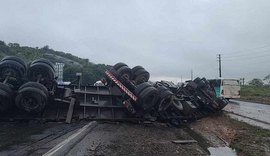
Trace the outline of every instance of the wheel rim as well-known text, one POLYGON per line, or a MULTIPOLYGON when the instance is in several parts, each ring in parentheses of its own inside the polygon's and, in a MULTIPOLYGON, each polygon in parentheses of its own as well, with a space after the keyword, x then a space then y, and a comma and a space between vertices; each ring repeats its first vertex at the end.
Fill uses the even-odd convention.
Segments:
POLYGON ((30 96, 25 96, 21 101, 21 105, 25 110, 30 112, 31 111, 37 109, 39 107, 38 103, 36 99, 30 96))

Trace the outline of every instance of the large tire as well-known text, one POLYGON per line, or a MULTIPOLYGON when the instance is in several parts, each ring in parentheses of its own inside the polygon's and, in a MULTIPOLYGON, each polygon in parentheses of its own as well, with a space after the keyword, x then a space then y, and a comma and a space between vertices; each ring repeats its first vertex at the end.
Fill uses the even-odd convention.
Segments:
POLYGON ((17 79, 23 78, 25 74, 25 68, 19 63, 13 60, 5 60, 0 62, 0 74, 1 74, 0 76, 3 78, 9 75, 12 77, 16 78, 17 79))
POLYGON ((3 112, 9 109, 12 103, 11 100, 12 102, 11 98, 11 95, 9 94, 5 91, 0 89, 0 112, 3 112))
POLYGON ((152 86, 151 85, 151 84, 147 83, 149 82, 144 82, 146 83, 143 83, 137 86, 134 92, 136 96, 140 96, 138 95, 145 89, 152 86))
POLYGON ((36 88, 30 87, 26 87, 18 91, 18 93, 15 99, 15 103, 17 107, 29 113, 36 113, 40 112, 45 108, 47 100, 45 93, 41 90, 36 88))
POLYGON ((141 69, 145 69, 141 66, 136 66, 131 69, 133 74, 135 74, 135 72, 141 69))
POLYGON ((127 66, 122 66, 121 68, 117 69, 117 72, 120 77, 124 77, 128 79, 128 80, 132 78, 132 74, 131 69, 127 66))
POLYGON ((11 87, 8 85, 0 82, 0 90, 2 90, 6 92, 8 94, 12 96, 13 95, 13 91, 11 87))
POLYGON ((42 90, 45 94, 47 99, 49 95, 48 89, 43 85, 39 83, 35 82, 28 82, 24 84, 18 89, 20 90, 27 87, 31 87, 36 88, 42 90))
POLYGON ((41 78, 45 79, 50 80, 54 79, 54 72, 53 68, 49 67, 51 66, 47 64, 42 62, 38 62, 38 63, 31 64, 29 68, 27 73, 27 77, 29 81, 37 81, 40 74, 41 78))
POLYGON ((50 66, 53 70, 55 72, 54 64, 48 60, 43 58, 39 58, 41 59, 34 60, 31 64, 40 63, 44 63, 50 66))
POLYGON ((145 89, 139 94, 138 99, 138 101, 137 101, 140 106, 144 112, 148 111, 155 106, 158 98, 158 92, 156 88, 152 87, 149 87, 145 89))
POLYGON ((149 72, 148 72, 144 69, 140 69, 135 72, 134 73, 134 77, 133 78, 136 83, 140 83, 147 82, 149 80, 150 76, 149 72))
POLYGON ((27 68, 27 66, 25 62, 21 59, 19 57, 13 56, 8 56, 4 57, 1 61, 7 60, 11 60, 19 63, 24 67, 24 72, 26 72, 27 68))
POLYGON ((173 99, 172 105, 173 103, 173 105, 177 110, 182 112, 183 110, 183 106, 181 102, 180 101, 180 100, 173 99))
POLYGON ((117 70, 122 67, 124 66, 128 66, 124 63, 121 62, 116 64, 112 67, 116 70, 117 70))
POLYGON ((159 111, 164 111, 171 105, 172 101, 172 97, 173 93, 168 90, 163 90, 163 93, 162 91, 161 93, 159 89, 159 99, 158 105, 159 103, 158 110, 159 111))

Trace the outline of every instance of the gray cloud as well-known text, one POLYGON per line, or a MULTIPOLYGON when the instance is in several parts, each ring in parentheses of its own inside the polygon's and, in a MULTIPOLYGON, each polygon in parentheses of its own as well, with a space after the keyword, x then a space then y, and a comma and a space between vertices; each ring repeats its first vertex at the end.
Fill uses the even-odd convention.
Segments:
POLYGON ((34 0, 1 1, 0 10, 0 39, 9 42, 16 42, 22 45, 41 47, 47 45, 56 50, 68 52, 86 58, 96 63, 114 64, 120 61, 133 66, 140 64, 148 69, 154 79, 162 77, 178 81, 181 75, 184 79, 190 78, 190 71, 193 70, 195 76, 205 76, 209 78, 218 77, 218 70, 216 54, 222 52, 223 60, 223 76, 249 79, 256 77, 262 78, 270 73, 269 69, 270 47, 270 33, 268 29, 270 25, 270 2, 266 0, 237 0, 220 1, 216 0, 185 1, 173 0, 166 1, 160 0, 151 0, 147 1, 139 0, 116 0, 112 1, 106 0, 96 1, 92 0, 76 1, 61 0, 57 1, 49 0, 38 1, 34 0), (267 45, 269 47, 259 48, 263 45, 267 45))

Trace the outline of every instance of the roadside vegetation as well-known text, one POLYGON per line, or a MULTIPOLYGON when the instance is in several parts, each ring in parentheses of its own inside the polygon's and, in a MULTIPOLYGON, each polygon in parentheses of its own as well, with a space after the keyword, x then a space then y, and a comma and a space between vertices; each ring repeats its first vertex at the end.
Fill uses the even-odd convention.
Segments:
POLYGON ((230 146, 230 148, 234 149, 238 156, 264 156, 269 155, 270 147, 270 140, 269 138, 270 134, 270 130, 247 124, 247 123, 230 118, 227 113, 222 113, 204 118, 198 121, 191 124, 191 126, 197 133, 201 135, 210 143, 210 147, 215 145, 222 146, 219 142, 221 140, 230 146))
POLYGON ((268 86, 257 86, 251 85, 247 85, 245 86, 241 86, 241 92, 240 90, 241 99, 247 101, 251 101, 261 103, 270 104, 270 87, 268 86))
POLYGON ((54 63, 59 62, 59 63, 63 63, 65 64, 63 73, 64 81, 72 81, 77 78, 76 77, 76 73, 80 72, 81 74, 82 72, 82 84, 85 85, 89 85, 93 84, 97 81, 102 77, 104 76, 104 70, 109 67, 108 66, 104 64, 96 64, 92 62, 88 59, 84 59, 73 55, 69 53, 58 51, 52 49, 47 45, 43 47, 35 47, 21 46, 20 44, 16 43, 4 43, 6 42, 0 40, 0 59, 1 59, 6 56, 11 56, 9 55, 17 56, 21 58, 27 63, 29 63, 36 59, 44 57, 54 63))
POLYGON ((235 128, 236 129, 236 133, 230 145, 232 148, 236 150, 238 155, 241 156, 263 156, 269 154, 270 142, 269 135, 270 137, 270 130, 259 128, 261 127, 252 126, 246 123, 238 121, 234 119, 229 119, 231 123, 235 128))

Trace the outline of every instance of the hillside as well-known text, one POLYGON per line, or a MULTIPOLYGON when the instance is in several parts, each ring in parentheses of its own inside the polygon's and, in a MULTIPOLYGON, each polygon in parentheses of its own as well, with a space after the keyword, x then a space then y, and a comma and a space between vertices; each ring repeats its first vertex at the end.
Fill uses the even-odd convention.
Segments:
POLYGON ((92 84, 104 76, 104 71, 108 66, 104 64, 95 64, 91 62, 87 59, 80 58, 69 53, 58 51, 49 48, 49 46, 45 46, 41 48, 37 47, 20 46, 18 43, 10 43, 6 44, 5 42, 1 41, 0 42, 0 59, 1 59, 6 56, 11 55, 17 56, 21 58, 27 63, 29 63, 34 60, 40 58, 45 58, 53 62, 53 63, 58 62, 63 63, 65 64, 64 71, 64 81, 71 81, 75 79, 76 77, 76 72, 82 72, 82 82, 84 85, 88 85, 92 84))

